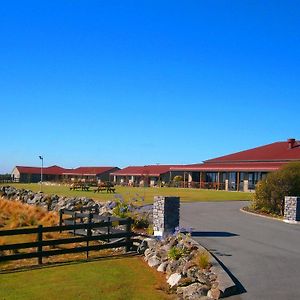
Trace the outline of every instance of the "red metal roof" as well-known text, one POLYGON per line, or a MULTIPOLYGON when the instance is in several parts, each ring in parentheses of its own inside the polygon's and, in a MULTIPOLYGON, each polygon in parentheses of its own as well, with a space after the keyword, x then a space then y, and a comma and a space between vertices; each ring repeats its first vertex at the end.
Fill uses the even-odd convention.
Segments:
POLYGON ((263 162, 270 161, 283 161, 300 160, 300 143, 296 142, 294 147, 290 149, 289 146, 289 141, 283 142, 277 142, 270 144, 239 152, 228 155, 223 156, 205 161, 205 163, 219 163, 238 162, 236 161, 243 162, 250 162, 250 161, 254 162, 265 161, 263 162))
POLYGON ((281 166, 287 163, 288 162, 247 162, 243 163, 239 162, 240 163, 206 163, 191 165, 184 166, 180 166, 175 168, 171 168, 171 170, 178 171, 196 171, 215 172, 222 171, 226 172, 241 171, 247 172, 256 171, 266 172, 278 170, 281 166))
POLYGON ((176 167, 176 165, 148 165, 146 166, 129 166, 125 168, 115 172, 111 173, 111 175, 122 176, 159 176, 162 174, 169 172, 171 167, 176 167))
MULTIPOLYGON (((68 169, 64 168, 54 165, 55 166, 45 167, 43 169, 43 174, 48 175, 88 175, 92 176, 98 174, 100 174, 114 169, 117 167, 80 167, 73 169, 68 169)), ((41 167, 16 166, 20 173, 33 174, 40 174, 41 172, 41 167)))
POLYGON ((117 168, 115 167, 78 167, 78 168, 66 170, 66 172, 63 172, 63 174, 68 175, 94 175, 101 174, 108 171, 115 169, 117 168))
MULTIPOLYGON (((55 166, 45 167, 43 169, 43 174, 48 175, 61 175, 64 171, 68 170, 67 169, 54 165, 55 166)), ((20 166, 16 166, 16 167, 20 173, 33 174, 40 174, 41 172, 41 167, 36 167, 20 166)))

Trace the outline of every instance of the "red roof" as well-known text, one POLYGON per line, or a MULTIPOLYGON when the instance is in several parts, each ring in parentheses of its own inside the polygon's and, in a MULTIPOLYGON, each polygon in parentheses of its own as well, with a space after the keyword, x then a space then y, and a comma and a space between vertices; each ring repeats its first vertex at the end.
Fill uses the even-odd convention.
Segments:
POLYGON ((250 161, 254 162, 265 161, 263 162, 270 161, 283 161, 300 160, 300 142, 295 142, 295 146, 291 148, 289 146, 289 141, 283 142, 277 142, 247 150, 228 155, 223 156, 205 161, 205 163, 218 163, 235 162, 239 161, 240 162, 250 162, 250 161))
MULTIPOLYGON (((68 170, 67 169, 54 165, 55 166, 45 167, 43 169, 43 174, 48 175, 61 175, 64 171, 68 170)), ((41 167, 36 167, 20 166, 16 166, 16 167, 20 173, 33 174, 40 174, 41 172, 41 167)))
POLYGON ((111 175, 122 176, 159 176, 170 171, 171 167, 176 167, 176 165, 149 165, 145 166, 129 166, 125 168, 115 172, 111 173, 111 175))
POLYGON ((112 170, 116 169, 116 167, 78 167, 78 168, 66 170, 63 174, 70 175, 95 175, 99 174, 112 170))
MULTIPOLYGON (((73 169, 68 169, 64 168, 54 165, 55 166, 45 167, 43 169, 43 174, 48 175, 64 175, 62 174, 69 175, 91 175, 91 176, 103 173, 112 170, 116 169, 116 167, 80 167, 73 169)), ((20 173, 33 174, 40 174, 41 172, 41 167, 16 166, 20 173)))
POLYGON ((229 172, 238 171, 250 172, 259 171, 264 171, 266 172, 278 170, 281 166, 287 163, 288 162, 247 162, 243 163, 239 162, 240 163, 206 163, 184 166, 180 166, 175 168, 171 168, 171 170, 182 171, 199 171, 212 172, 225 171, 229 172))
POLYGON ((283 165, 291 161, 300 161, 300 142, 292 139, 292 147, 291 144, 291 140, 284 142, 277 142, 247 150, 216 158, 204 161, 204 163, 181 166, 175 168, 171 168, 171 170, 186 171, 209 171, 213 172, 218 171, 243 171, 247 172, 256 171, 266 171, 266 172, 278 170, 283 165))

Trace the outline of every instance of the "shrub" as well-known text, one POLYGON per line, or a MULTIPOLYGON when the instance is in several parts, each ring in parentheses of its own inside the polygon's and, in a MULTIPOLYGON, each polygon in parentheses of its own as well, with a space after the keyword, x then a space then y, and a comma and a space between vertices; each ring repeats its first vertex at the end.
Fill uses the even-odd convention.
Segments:
POLYGON ((113 213, 114 215, 119 217, 122 218, 127 218, 129 216, 128 207, 125 203, 118 203, 116 207, 114 208, 113 209, 113 213))
POLYGON ((196 257, 196 262, 198 266, 202 269, 207 269, 210 265, 210 260, 209 253, 206 251, 201 251, 196 257))
POLYGON ((266 178, 257 184, 256 191, 252 203, 252 209, 258 210, 279 215, 284 215, 284 196, 296 196, 300 195, 300 162, 296 162, 294 163, 290 163, 286 165, 279 170, 272 173, 268 174, 266 178))
POLYGON ((180 247, 173 246, 168 252, 168 257, 173 260, 177 260, 183 256, 185 255, 185 250, 182 248, 178 248, 180 247))
POLYGON ((183 177, 179 175, 175 176, 173 179, 173 181, 178 182, 179 182, 183 181, 183 177))
POLYGON ((146 216, 142 215, 137 215, 133 216, 133 227, 136 229, 141 229, 148 228, 150 224, 149 221, 146 216))
POLYGON ((154 230, 153 225, 149 225, 147 229, 147 234, 149 235, 153 235, 154 234, 154 230))

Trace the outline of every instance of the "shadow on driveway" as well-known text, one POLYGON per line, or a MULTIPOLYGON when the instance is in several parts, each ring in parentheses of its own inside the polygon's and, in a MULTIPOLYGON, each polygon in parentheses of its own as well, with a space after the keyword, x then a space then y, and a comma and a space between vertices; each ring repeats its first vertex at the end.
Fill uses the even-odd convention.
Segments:
MULTIPOLYGON (((232 273, 218 258, 215 254, 217 254, 214 252, 216 251, 212 252, 211 253, 225 271, 229 276, 232 280, 234 282, 235 286, 232 290, 226 290, 225 294, 222 296, 224 297, 240 295, 246 293, 247 291, 241 283, 232 273)), ((229 256, 231 256, 230 254, 229 256)))
POLYGON ((237 234, 229 232, 217 231, 193 231, 191 234, 192 237, 227 237, 240 236, 237 234))

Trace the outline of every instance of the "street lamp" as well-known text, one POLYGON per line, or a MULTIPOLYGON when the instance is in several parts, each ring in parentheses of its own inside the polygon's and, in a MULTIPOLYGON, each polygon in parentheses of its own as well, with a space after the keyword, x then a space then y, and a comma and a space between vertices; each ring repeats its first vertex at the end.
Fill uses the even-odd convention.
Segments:
POLYGON ((41 161, 41 178, 40 183, 41 181, 40 185, 41 183, 41 193, 42 191, 43 174, 43 156, 39 156, 39 158, 41 161))

